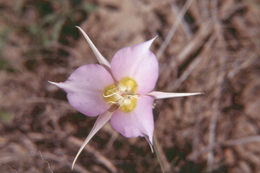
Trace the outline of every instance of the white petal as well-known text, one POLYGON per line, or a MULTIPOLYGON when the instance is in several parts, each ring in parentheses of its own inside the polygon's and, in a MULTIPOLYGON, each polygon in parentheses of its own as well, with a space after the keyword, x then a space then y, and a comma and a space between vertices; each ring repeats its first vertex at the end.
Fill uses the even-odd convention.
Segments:
POLYGON ((149 95, 155 97, 157 99, 162 99, 169 98, 178 97, 191 96, 203 94, 204 93, 199 92, 193 93, 177 93, 163 92, 157 91, 153 91, 148 94, 149 95))
POLYGON ((86 39, 95 55, 98 61, 101 65, 104 65, 110 68, 110 64, 106 59, 99 51, 88 36, 84 31, 83 29, 82 29, 78 26, 76 26, 81 32, 83 35, 85 39, 86 39))
POLYGON ((96 121, 91 131, 81 146, 72 164, 72 168, 73 170, 76 161, 78 157, 84 148, 95 134, 109 121, 111 117, 113 112, 110 112, 108 111, 104 113, 99 116, 96 121))

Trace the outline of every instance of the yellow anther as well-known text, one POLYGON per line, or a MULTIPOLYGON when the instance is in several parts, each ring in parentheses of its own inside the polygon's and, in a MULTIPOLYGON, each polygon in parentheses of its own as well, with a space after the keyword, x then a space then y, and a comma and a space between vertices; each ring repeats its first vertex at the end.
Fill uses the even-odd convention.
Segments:
POLYGON ((127 112, 131 112, 136 107, 137 99, 134 97, 130 97, 132 98, 126 98, 124 101, 122 106, 120 106, 120 110, 127 113, 127 112))
POLYGON ((130 94, 136 94, 137 89, 137 85, 136 81, 128 77, 123 78, 122 80, 120 80, 118 84, 119 88, 130 94))
POLYGON ((107 86, 104 90, 103 96, 106 101, 106 102, 110 103, 114 103, 118 101, 119 93, 118 89, 115 84, 114 84, 107 86))

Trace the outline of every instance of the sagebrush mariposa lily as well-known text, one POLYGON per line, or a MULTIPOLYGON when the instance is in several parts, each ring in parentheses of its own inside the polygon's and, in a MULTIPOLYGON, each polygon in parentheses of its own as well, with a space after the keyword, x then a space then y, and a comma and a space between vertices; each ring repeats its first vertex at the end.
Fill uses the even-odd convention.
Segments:
POLYGON ((159 99, 177 97, 197 95, 201 93, 169 93, 156 91, 152 91, 154 88, 157 81, 159 72, 158 61, 154 53, 150 51, 150 47, 155 38, 145 42, 129 47, 122 48, 115 54, 110 63, 106 60, 92 42, 85 32, 79 27, 77 27, 81 32, 89 44, 95 55, 99 63, 100 64, 90 64, 81 66, 75 70, 65 82, 58 82, 60 83, 49 82, 61 88, 67 93, 67 98, 70 104, 77 110, 83 114, 91 117, 98 116, 94 126, 79 150, 73 162, 72 166, 72 170, 78 157, 81 152, 93 136, 110 120, 111 126, 122 135, 126 137, 145 137, 153 152, 153 134, 154 130, 153 109, 153 104, 155 99, 159 99))

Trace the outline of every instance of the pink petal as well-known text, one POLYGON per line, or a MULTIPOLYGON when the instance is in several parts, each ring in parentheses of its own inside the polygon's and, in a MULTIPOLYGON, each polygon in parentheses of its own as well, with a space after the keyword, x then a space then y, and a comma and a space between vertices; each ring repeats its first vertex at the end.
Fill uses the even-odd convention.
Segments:
POLYGON ((119 81, 123 78, 125 77, 129 77, 135 79, 138 85, 138 88, 137 93, 141 94, 145 94, 151 91, 155 86, 158 76, 158 62, 156 57, 149 49, 152 43, 155 38, 140 44, 133 46, 120 49, 114 56, 111 63, 111 69, 112 73, 117 80, 119 81))
POLYGON ((178 97, 191 96, 203 94, 204 93, 199 92, 191 93, 179 93, 163 92, 157 91, 153 91, 148 94, 149 95, 155 97, 156 99, 160 99, 171 98, 178 97))
POLYGON ((84 114, 90 116, 95 116, 99 114, 103 113, 110 107, 105 101, 103 97, 103 91, 105 87, 114 83, 114 82, 110 74, 103 66, 95 64, 90 64, 86 65, 80 67, 74 71, 68 79, 68 80, 64 82, 58 83, 50 82, 53 84, 63 89, 67 92, 67 97, 69 102, 75 109, 84 114))
POLYGON ((126 113, 123 112, 119 110, 115 111, 110 121, 113 128, 124 136, 127 137, 138 137, 136 136, 148 137, 151 143, 152 143, 153 133, 154 128, 153 111, 152 113, 154 99, 152 97, 148 96, 140 96, 137 101, 137 103, 136 107, 132 112, 126 113))
POLYGON ((72 168, 73 170, 76 161, 82 151, 88 143, 97 132, 110 120, 112 113, 107 111, 107 112, 104 113, 99 116, 96 121, 92 129, 87 137, 81 146, 72 164, 72 168))
POLYGON ((103 58, 103 56, 96 47, 88 36, 84 31, 83 29, 82 29, 78 26, 76 26, 80 31, 83 35, 86 40, 90 46, 98 61, 101 65, 104 65, 108 67, 109 68, 110 68, 110 64, 109 63, 106 59, 104 56, 103 58))

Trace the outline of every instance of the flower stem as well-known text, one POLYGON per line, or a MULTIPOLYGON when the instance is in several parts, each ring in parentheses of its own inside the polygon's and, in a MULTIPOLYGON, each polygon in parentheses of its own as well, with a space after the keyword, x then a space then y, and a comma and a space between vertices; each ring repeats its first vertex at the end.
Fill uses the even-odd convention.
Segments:
POLYGON ((160 154, 159 150, 158 152, 158 147, 157 146, 159 145, 158 142, 154 136, 153 141, 153 146, 155 153, 157 159, 161 169, 162 173, 165 173, 164 167, 162 161, 160 154))

